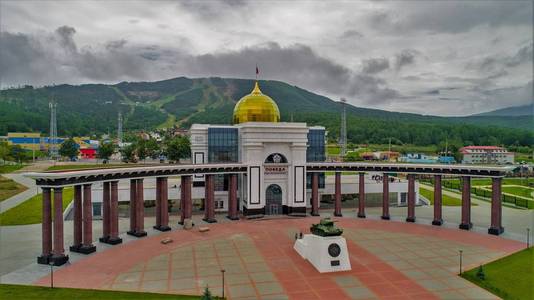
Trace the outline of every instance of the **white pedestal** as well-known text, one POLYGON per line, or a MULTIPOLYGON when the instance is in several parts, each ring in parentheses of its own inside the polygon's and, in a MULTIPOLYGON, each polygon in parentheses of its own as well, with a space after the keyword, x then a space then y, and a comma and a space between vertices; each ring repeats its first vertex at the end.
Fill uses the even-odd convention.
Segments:
POLYGON ((302 239, 298 239, 295 241, 294 248, 303 258, 307 260, 321 273, 343 271, 351 270, 351 265, 349 260, 348 251, 345 238, 341 236, 323 237, 311 234, 305 234, 302 239))

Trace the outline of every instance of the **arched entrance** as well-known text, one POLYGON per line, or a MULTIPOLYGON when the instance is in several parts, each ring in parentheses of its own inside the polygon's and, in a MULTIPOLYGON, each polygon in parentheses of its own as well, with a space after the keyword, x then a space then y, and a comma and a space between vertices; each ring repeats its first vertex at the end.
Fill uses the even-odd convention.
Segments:
POLYGON ((268 215, 276 215, 281 214, 283 213, 282 204, 282 190, 280 186, 276 184, 272 184, 267 187, 266 192, 266 201, 265 214, 268 215))

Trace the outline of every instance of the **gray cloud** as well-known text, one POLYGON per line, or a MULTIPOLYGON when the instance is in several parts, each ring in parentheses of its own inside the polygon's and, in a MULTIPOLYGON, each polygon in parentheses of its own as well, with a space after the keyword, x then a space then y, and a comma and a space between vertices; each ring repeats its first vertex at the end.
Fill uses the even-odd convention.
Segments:
POLYGON ((67 50, 71 52, 73 52, 77 51, 76 43, 74 42, 73 37, 76 32, 76 31, 73 27, 67 26, 62 26, 58 28, 57 28, 55 32, 56 33, 58 38, 59 38, 59 44, 67 50))
POLYGON ((359 39, 364 37, 364 35, 360 32, 356 30, 351 29, 344 32, 343 33, 340 37, 342 39, 359 39))
POLYGON ((374 58, 370 59, 367 59, 362 61, 362 71, 365 73, 375 74, 385 70, 389 68, 389 60, 386 58, 374 58))
POLYGON ((236 50, 200 55, 193 55, 179 49, 162 48, 156 45, 137 45, 124 39, 108 41, 101 46, 84 46, 79 50, 74 40, 75 28, 63 26, 56 31, 62 38, 57 43, 52 39, 19 34, 3 33, 0 42, 5 48, 5 56, 0 57, 0 66, 10 77, 6 82, 26 82, 40 85, 56 83, 78 83, 72 80, 84 81, 114 82, 125 80, 155 80, 178 76, 214 76, 250 78, 253 73, 253 66, 260 65, 260 78, 275 78, 323 93, 344 95, 357 98, 362 101, 371 103, 386 101, 398 96, 398 92, 388 87, 385 81, 366 74, 358 74, 343 66, 316 54, 309 46, 298 44, 282 48, 278 43, 271 42, 236 50), (68 54, 58 54, 65 47, 71 49, 68 54), (18 51, 24 48, 28 51, 18 51))
POLYGON ((504 26, 513 26, 523 24, 529 25, 532 24, 533 12, 532 14, 533 6, 532 1, 433 1, 429 2, 413 1, 394 1, 389 3, 389 7, 372 13, 368 16, 368 20, 373 27, 385 31, 397 33, 411 31, 422 31, 456 33, 465 32, 470 30, 475 27, 484 25, 493 27, 504 26))
POLYGON ((482 72, 493 72, 497 71, 497 74, 506 75, 504 68, 513 68, 525 63, 531 63, 533 59, 533 42, 521 47, 515 54, 511 55, 505 55, 501 54, 489 55, 477 60, 470 62, 466 65, 466 69, 476 70, 482 72))
POLYGON ((398 70, 406 66, 414 64, 416 60, 416 56, 418 53, 418 51, 411 49, 404 49, 399 53, 395 55, 395 69, 398 70))
POLYGON ((61 26, 54 33, 41 36, 36 36, 3 32, 0 36, 0 43, 2 47, 0 58, 0 64, 3 74, 9 74, 9 78, 4 75, 2 79, 2 85, 9 85, 22 83, 40 85, 59 83, 75 83, 89 81, 112 81, 124 79, 138 79, 146 76, 146 71, 152 68, 144 63, 144 59, 135 54, 124 51, 126 42, 122 40, 109 42, 102 47, 97 49, 89 46, 83 47, 79 50, 74 39, 75 29, 68 26, 61 26))
POLYGON ((262 78, 284 81, 335 99, 346 97, 352 104, 392 110, 444 115, 463 115, 511 105, 521 101, 532 101, 518 91, 532 78, 532 1, 342 1, 332 4, 318 1, 280 2, 244 0, 232 1, 138 1, 126 7, 122 1, 0 1, 0 18, 2 22, 0 61, 0 87, 25 84, 80 83, 156 80, 180 76, 218 76, 254 78, 254 64, 259 63, 262 78), (439 98, 456 100, 455 105, 447 105, 439 98), (57 29, 59 21, 73 26, 64 26, 57 29), (438 89, 440 94, 427 93, 438 89))

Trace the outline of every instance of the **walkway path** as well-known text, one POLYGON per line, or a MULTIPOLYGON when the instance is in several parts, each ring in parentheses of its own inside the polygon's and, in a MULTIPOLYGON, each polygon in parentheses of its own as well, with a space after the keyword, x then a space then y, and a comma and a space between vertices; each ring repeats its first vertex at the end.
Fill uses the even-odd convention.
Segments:
MULTIPOLYGON (((456 199, 462 199, 462 195, 458 192, 458 193, 450 191, 446 189, 442 188, 442 194, 445 195, 449 196, 456 199)), ((471 202, 479 205, 483 205, 490 206, 490 203, 486 201, 480 200, 474 197, 471 197, 471 202)), ((426 189, 427 190, 434 191, 434 189, 433 185, 427 184, 428 183, 419 182, 422 188, 426 189)))
POLYGON ((40 162, 25 167, 12 173, 2 174, 2 176, 10 179, 29 188, 25 191, 15 195, 1 202, 0 203, 0 214, 24 202, 42 191, 37 187, 34 180, 26 177, 23 174, 27 172, 38 171, 43 171, 53 164, 46 162, 40 162))
MULTIPOLYGON (((266 221, 241 221, 228 224, 211 224, 209 232, 177 230, 161 234, 172 238, 175 242, 165 245, 160 243, 161 237, 153 236, 122 245, 87 257, 68 266, 57 269, 54 273, 54 282, 56 286, 120 290, 146 291, 187 294, 200 294, 206 285, 218 296, 222 290, 221 269, 225 269, 225 288, 227 299, 363 299, 367 298, 392 299, 437 299, 444 297, 451 299, 497 299, 493 295, 467 281, 457 277, 458 268, 457 251, 462 248, 464 255, 464 267, 467 269, 520 250, 525 244, 488 235, 481 235, 471 232, 405 223, 400 224, 392 222, 364 219, 340 218, 338 225, 345 229, 352 270, 338 273, 319 273, 292 249, 295 232, 309 232, 309 226, 320 218, 282 219, 266 221)), ((50 279, 48 275, 36 281, 40 285, 49 285, 50 279)))

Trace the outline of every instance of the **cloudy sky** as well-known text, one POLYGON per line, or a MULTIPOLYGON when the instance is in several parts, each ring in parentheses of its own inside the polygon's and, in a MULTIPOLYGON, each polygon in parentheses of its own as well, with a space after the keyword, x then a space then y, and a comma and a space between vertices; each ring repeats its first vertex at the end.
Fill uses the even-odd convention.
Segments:
POLYGON ((0 80, 2 88, 24 84, 41 85, 65 83, 116 83, 122 81, 148 81, 183 76, 193 77, 216 76, 244 78, 254 78, 256 62, 260 68, 261 78, 284 81, 337 100, 342 97, 357 106, 436 115, 465 115, 506 107, 533 103, 533 1, 400 1, 386 2, 348 1, 344 2, 324 1, 246 1, 238 0, 216 1, 20 1, 0 0, 0 80))

